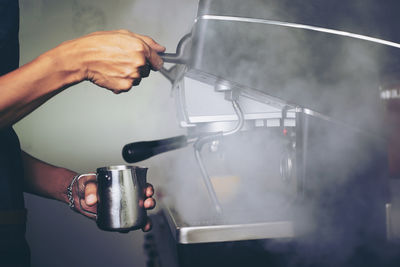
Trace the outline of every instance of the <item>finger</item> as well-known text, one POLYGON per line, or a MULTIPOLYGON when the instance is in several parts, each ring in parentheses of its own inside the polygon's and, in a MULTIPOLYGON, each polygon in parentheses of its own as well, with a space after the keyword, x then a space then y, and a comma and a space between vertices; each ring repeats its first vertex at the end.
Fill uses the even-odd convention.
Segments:
POLYGON ((135 78, 127 78, 123 79, 119 79, 109 80, 109 84, 108 84, 103 87, 107 88, 111 88, 113 89, 109 89, 115 94, 119 94, 125 92, 127 92, 132 88, 135 78))
POLYGON ((94 204, 94 206, 88 206, 83 198, 79 200, 80 206, 80 208, 78 210, 80 213, 87 217, 91 219, 96 219, 97 208, 94 204), (89 213, 90 212, 92 213, 89 213))
POLYGON ((95 205, 97 202, 97 184, 93 182, 89 182, 85 187, 85 201, 86 205, 91 206, 95 205))
POLYGON ((157 52, 163 52, 167 49, 166 48, 158 43, 153 39, 151 37, 138 34, 134 34, 139 38, 142 39, 148 45, 157 52))
POLYGON ((152 198, 148 198, 144 201, 144 205, 145 209, 153 209, 155 206, 156 205, 156 201, 152 198))
POLYGON ((151 68, 149 63, 147 61, 146 64, 144 66, 140 66, 139 68, 139 72, 141 77, 148 77, 150 73, 151 68))
POLYGON ((148 183, 146 187, 146 197, 152 197, 154 194, 154 189, 152 185, 148 183))
POLYGON ((147 232, 151 230, 152 228, 152 223, 150 218, 148 218, 147 221, 146 225, 142 228, 143 232, 147 232))
POLYGON ((79 179, 78 184, 78 193, 80 197, 84 198, 85 188, 88 183, 92 182, 96 183, 96 176, 94 175, 86 175, 88 176, 83 176, 79 179))
POLYGON ((140 42, 136 42, 134 46, 137 52, 140 52, 137 56, 143 55, 143 58, 137 57, 135 60, 137 65, 139 66, 143 66, 147 63, 146 62, 150 63, 150 67, 154 70, 160 70, 163 64, 163 61, 156 51, 156 50, 152 49, 146 42, 139 37, 135 37, 140 42))
POLYGON ((138 86, 140 84, 141 80, 141 78, 137 79, 134 79, 132 85, 133 86, 138 86))
POLYGON ((162 59, 154 49, 152 49, 151 48, 150 53, 147 58, 150 64, 152 69, 156 71, 161 69, 164 63, 162 59))

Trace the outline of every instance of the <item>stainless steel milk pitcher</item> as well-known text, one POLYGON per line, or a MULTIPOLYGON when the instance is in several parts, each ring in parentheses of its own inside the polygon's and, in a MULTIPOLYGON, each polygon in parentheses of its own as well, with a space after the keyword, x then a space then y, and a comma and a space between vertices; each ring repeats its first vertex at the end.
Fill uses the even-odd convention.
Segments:
POLYGON ((95 174, 81 174, 77 179, 87 176, 96 175, 98 187, 98 193, 97 214, 86 210, 81 205, 81 209, 88 214, 96 216, 96 222, 99 228, 103 230, 110 231, 129 232, 127 231, 139 229, 145 226, 147 219, 147 213, 144 207, 147 168, 143 168, 135 166, 118 165, 120 166, 113 166, 98 168, 95 174))

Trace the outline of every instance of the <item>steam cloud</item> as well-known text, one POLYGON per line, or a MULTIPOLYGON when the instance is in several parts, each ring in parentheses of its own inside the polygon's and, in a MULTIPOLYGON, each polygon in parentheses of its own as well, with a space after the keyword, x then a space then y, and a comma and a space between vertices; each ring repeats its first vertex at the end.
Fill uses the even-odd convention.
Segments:
MULTIPOLYGON (((388 63, 397 62, 386 55, 396 52, 391 49, 357 40, 300 30, 277 28, 271 26, 243 25, 239 27, 225 23, 223 30, 214 32, 208 28, 207 37, 216 42, 207 46, 198 66, 208 66, 210 72, 230 80, 255 88, 299 106, 312 109, 331 117, 332 122, 314 118, 309 121, 308 140, 297 138, 297 148, 304 151, 304 162, 297 161, 297 179, 301 176, 302 166, 306 169, 304 178, 306 182, 304 195, 299 194, 296 188, 301 181, 285 183, 280 176, 279 164, 288 144, 278 129, 265 129, 252 132, 243 132, 221 141, 218 152, 211 152, 207 145, 202 151, 210 176, 226 181, 225 186, 231 190, 228 201, 223 203, 224 218, 213 217, 212 209, 191 148, 173 152, 169 176, 168 195, 173 196, 171 204, 187 224, 228 223, 237 223, 291 219, 297 224, 299 237, 295 240, 296 256, 287 264, 296 266, 299 262, 313 264, 337 264, 359 266, 362 253, 382 256, 379 246, 384 243, 384 203, 388 201, 384 181, 386 163, 382 130, 383 106, 379 99, 379 88, 382 72, 394 66, 388 63), (219 64, 206 65, 213 60, 219 64)), ((388 9, 372 1, 359 1, 343 2, 329 1, 304 3, 300 1, 202 1, 203 6, 212 7, 216 14, 245 16, 301 23, 343 30, 385 38, 391 35, 391 30, 369 22, 374 16, 380 17, 388 9)), ((266 242, 266 249, 282 251, 289 248, 278 242, 266 242)), ((207 105, 207 100, 198 99, 207 105)))

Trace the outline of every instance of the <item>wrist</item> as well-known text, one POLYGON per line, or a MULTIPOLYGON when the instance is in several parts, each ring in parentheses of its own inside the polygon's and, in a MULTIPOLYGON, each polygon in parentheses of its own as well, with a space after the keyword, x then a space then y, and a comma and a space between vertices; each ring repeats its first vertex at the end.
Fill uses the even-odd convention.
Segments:
MULTIPOLYGON (((57 199, 67 204, 71 203, 70 202, 70 195, 69 188, 73 180, 77 174, 77 173, 66 170, 66 173, 61 177, 63 177, 56 198, 57 199)), ((72 193, 73 196, 77 195, 76 194, 75 189, 72 193)), ((74 189, 73 186, 72 189, 74 189)))
MULTIPOLYGON (((78 182, 79 176, 80 175, 75 175, 72 179, 70 183, 67 188, 67 194, 68 204, 71 209, 75 209, 76 204, 77 204, 75 200, 76 196, 76 183, 78 182)), ((79 199, 78 200, 79 202, 79 199)))
POLYGON ((39 57, 42 60, 47 61, 51 68, 51 72, 56 80, 61 82, 61 86, 58 87, 64 87, 81 82, 86 79, 86 69, 82 61, 83 61, 78 50, 73 43, 73 41, 67 41, 52 49, 48 51, 39 57))

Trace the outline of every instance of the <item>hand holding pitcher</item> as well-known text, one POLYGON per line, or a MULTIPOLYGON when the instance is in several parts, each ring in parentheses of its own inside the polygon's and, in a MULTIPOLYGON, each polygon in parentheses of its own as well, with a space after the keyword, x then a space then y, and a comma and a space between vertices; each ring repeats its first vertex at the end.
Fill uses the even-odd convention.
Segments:
POLYGON ((81 174, 76 176, 70 186, 73 200, 73 209, 88 217, 95 219, 98 226, 101 230, 124 232, 141 228, 145 231, 151 230, 151 224, 147 216, 146 210, 154 208, 156 202, 152 197, 154 193, 152 185, 146 183, 146 178, 147 168, 142 168, 134 166, 122 166, 114 166, 98 168, 96 173, 81 174))

